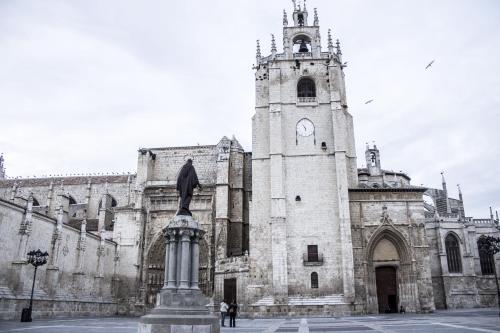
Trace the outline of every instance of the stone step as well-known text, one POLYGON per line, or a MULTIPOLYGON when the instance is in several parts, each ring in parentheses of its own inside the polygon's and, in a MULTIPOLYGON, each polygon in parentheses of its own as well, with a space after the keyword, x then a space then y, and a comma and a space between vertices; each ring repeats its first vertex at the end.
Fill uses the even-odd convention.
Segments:
MULTIPOLYGON (((330 295, 317 297, 307 296, 293 296, 288 298, 288 305, 326 305, 347 304, 344 300, 344 296, 341 294, 336 294, 334 295, 330 295)), ((267 296, 255 302, 252 306, 271 306, 275 304, 273 296, 267 296)))
POLYGON ((289 297, 288 302, 289 305, 327 305, 346 304, 344 300, 344 295, 328 295, 327 296, 315 297, 305 297, 301 296, 297 297, 289 297))
POLYGON ((270 296, 268 296, 259 300, 253 304, 251 305, 256 306, 269 306, 274 305, 274 297, 270 296))

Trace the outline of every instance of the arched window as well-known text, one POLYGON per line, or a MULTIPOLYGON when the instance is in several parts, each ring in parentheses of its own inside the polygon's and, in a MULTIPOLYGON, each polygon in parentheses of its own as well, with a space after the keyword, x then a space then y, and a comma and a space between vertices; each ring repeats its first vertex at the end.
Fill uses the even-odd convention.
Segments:
POLYGON ((33 205, 32 203, 33 207, 37 206, 41 206, 40 205, 37 199, 33 197, 33 205))
POLYGON ((77 203, 75 199, 71 196, 69 196, 69 204, 76 204, 77 203))
POLYGON ((482 275, 489 275, 494 274, 494 256, 490 254, 486 251, 481 249, 479 245, 479 240, 478 242, 479 256, 482 275))
POLYGON ((312 272, 311 275, 311 288, 313 288, 317 289, 318 287, 318 274, 316 272, 312 272))
POLYGON ((315 84, 313 80, 309 78, 303 78, 298 82, 297 89, 297 95, 299 98, 302 97, 316 97, 316 93, 315 84))
POLYGON ((445 240, 446 253, 447 257, 448 265, 448 271, 451 273, 462 273, 461 259, 459 241, 455 235, 449 233, 445 240))

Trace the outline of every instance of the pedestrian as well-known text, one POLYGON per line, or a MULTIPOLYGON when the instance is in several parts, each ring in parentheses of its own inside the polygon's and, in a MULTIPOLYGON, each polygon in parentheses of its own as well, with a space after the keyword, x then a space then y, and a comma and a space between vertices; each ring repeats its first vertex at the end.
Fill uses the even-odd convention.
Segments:
POLYGON ((235 321, 237 313, 238 306, 234 298, 229 306, 229 310, 230 322, 230 327, 235 327, 235 321))
POLYGON ((404 307, 401 305, 400 308, 400 312, 399 310, 400 314, 405 314, 405 312, 406 312, 404 307))
POLYGON ((221 326, 224 327, 225 327, 225 318, 228 312, 228 308, 229 308, 228 304, 227 304, 224 299, 220 304, 221 322, 221 326))

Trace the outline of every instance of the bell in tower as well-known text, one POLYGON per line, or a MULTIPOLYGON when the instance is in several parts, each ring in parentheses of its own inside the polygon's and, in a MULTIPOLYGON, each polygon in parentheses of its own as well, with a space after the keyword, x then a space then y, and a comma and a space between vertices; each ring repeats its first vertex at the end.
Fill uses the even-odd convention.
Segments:
POLYGON ((305 41, 306 40, 302 40, 299 48, 299 52, 309 52, 309 50, 305 41))
POLYGON ((298 25, 300 26, 304 26, 304 15, 301 13, 299 13, 298 16, 298 25))

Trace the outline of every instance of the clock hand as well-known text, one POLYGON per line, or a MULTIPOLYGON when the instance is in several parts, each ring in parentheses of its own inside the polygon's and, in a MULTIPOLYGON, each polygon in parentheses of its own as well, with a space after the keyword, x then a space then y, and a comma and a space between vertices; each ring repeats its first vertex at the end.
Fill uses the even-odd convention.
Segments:
POLYGON ((304 124, 303 126, 304 130, 307 130, 304 124))

